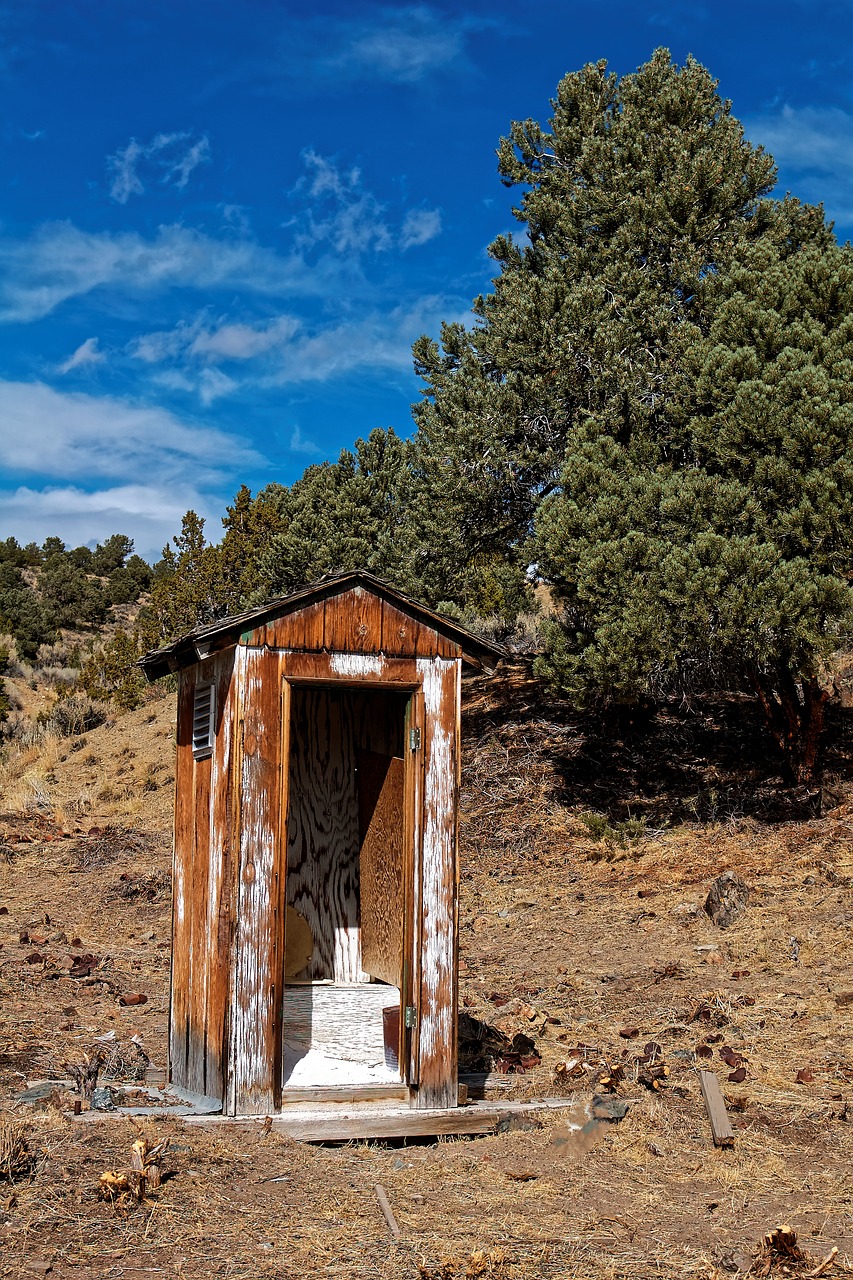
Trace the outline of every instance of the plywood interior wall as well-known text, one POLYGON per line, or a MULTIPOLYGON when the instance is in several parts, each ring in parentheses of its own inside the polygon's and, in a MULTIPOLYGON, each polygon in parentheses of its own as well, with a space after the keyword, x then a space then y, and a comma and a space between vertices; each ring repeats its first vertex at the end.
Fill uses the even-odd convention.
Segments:
MULTIPOLYGON (((306 919, 314 935, 314 954, 301 978, 346 983, 365 981, 368 976, 361 961, 360 854, 365 825, 364 785, 369 781, 375 790, 376 768, 369 770, 364 762, 369 756, 402 762, 406 695, 394 692, 315 688, 292 686, 287 831, 287 902, 306 919), (362 758, 362 779, 358 766, 362 758)), ((395 816, 391 789, 382 782, 374 799, 374 809, 384 793, 382 828, 400 833, 390 839, 402 848, 402 773, 399 769, 400 812, 395 816)), ((372 974, 387 981, 398 981, 401 962, 384 956, 377 964, 384 972, 372 974)), ((369 895, 382 887, 375 873, 366 887, 369 895)), ((378 914, 367 902, 371 920, 378 914)), ((381 835, 374 827, 374 847, 381 835)), ((402 932, 396 945, 402 947, 402 932)))

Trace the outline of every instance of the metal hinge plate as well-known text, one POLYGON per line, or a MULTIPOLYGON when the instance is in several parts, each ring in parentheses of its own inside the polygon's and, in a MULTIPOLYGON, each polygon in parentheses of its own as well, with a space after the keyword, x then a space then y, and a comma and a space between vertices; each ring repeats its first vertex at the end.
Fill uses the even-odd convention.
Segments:
POLYGON ((410 728, 409 739, 410 750, 414 752, 420 750, 421 746, 421 728, 410 728))
POLYGON ((404 1012, 404 1025, 406 1029, 411 1029, 415 1027, 416 1021, 416 1006, 406 1006, 404 1012))

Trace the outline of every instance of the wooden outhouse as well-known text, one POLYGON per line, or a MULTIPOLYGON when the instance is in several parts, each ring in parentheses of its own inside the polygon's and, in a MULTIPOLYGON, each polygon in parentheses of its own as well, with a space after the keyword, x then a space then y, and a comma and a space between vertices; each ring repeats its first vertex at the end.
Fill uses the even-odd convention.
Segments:
POLYGON ((169 1077, 176 1089, 218 1100, 227 1115, 268 1114, 291 1101, 342 1097, 404 1099, 420 1110, 457 1105, 457 820, 460 756, 460 690, 462 665, 492 667, 501 651, 365 572, 342 573, 248 613, 205 626, 145 656, 141 664, 149 680, 179 672, 175 822, 169 1077))

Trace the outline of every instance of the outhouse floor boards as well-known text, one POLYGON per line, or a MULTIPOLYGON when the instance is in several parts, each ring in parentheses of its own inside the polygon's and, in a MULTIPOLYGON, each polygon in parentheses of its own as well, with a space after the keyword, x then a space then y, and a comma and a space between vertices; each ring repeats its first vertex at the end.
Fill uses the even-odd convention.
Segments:
POLYGON ((399 1071, 385 1066, 383 1009, 400 1005, 400 990, 385 984, 334 985, 323 981, 286 986, 283 1005, 282 1083, 285 1089, 361 1085, 400 1084, 399 1071))

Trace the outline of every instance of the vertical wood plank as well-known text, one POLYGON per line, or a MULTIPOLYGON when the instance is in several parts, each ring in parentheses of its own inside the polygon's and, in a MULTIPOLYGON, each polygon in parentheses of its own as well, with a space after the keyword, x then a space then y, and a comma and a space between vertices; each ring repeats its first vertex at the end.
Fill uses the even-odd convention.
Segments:
POLYGON ((188 1003, 191 945, 191 888, 194 818, 194 763, 192 755, 192 715, 194 679, 192 670, 181 672, 177 704, 175 805, 173 859, 172 928, 172 952, 170 996, 169 1079, 178 1086, 186 1086, 189 1031, 188 1018, 189 1014, 188 1003))
POLYGON ((424 743, 424 791, 421 889, 421 972, 419 1010, 419 1066, 417 1108, 456 1107, 458 1098, 456 1030, 453 1024, 457 967, 456 944, 456 830, 458 802, 456 720, 457 660, 438 657, 418 660, 423 680, 425 726, 424 743))
POLYGON ((233 744, 235 735, 236 701, 233 677, 234 650, 230 649, 218 657, 216 667, 217 709, 211 769, 210 824, 211 832, 207 900, 207 945, 209 960, 206 971, 204 1094, 224 1100, 227 1052, 228 1013, 235 901, 234 812, 233 744))
MULTIPOLYGON (((194 822, 191 873, 189 879, 189 913, 188 932, 190 943, 187 1001, 187 1055, 185 1087, 195 1093, 205 1094, 206 1025, 206 992, 208 971, 211 960, 208 932, 208 883, 210 863, 211 828, 211 757, 195 761, 194 800, 194 822)), ((197 667, 197 678, 210 678, 206 670, 203 677, 197 667)))
POLYGON ((275 1071, 280 1050, 282 993, 277 980, 280 958, 276 927, 276 880, 278 851, 280 715, 279 660, 277 653, 238 646, 235 667, 241 684, 242 730, 240 785, 240 869, 233 1016, 233 1094, 236 1113, 261 1113, 275 1109, 280 1095, 280 1080, 275 1071))
MULTIPOLYGON (((401 1002, 404 1009, 408 1006, 418 1009, 422 970, 422 914, 421 907, 424 772, 424 750, 411 750, 410 732, 420 733, 423 742, 425 734, 424 690, 420 689, 411 695, 408 705, 405 725, 404 832, 404 963, 401 1002)), ((404 1080, 415 1085, 419 1077, 419 1021, 416 1015, 413 1027, 401 1031, 401 1062, 405 1063, 404 1080)), ((417 1106, 417 1094, 411 1104, 417 1106)))
POLYGON ((382 600, 374 594, 359 586, 326 599, 325 647, 331 651, 347 653, 379 653, 381 649, 382 627, 382 600))
POLYGON ((389 656, 415 656, 418 652, 418 642, 422 625, 414 618, 402 612, 389 602, 382 600, 382 625, 381 646, 382 652, 389 656))
POLYGON ((314 603, 292 613, 270 621, 266 627, 266 643, 271 647, 296 650, 322 650, 324 643, 324 601, 314 603))

